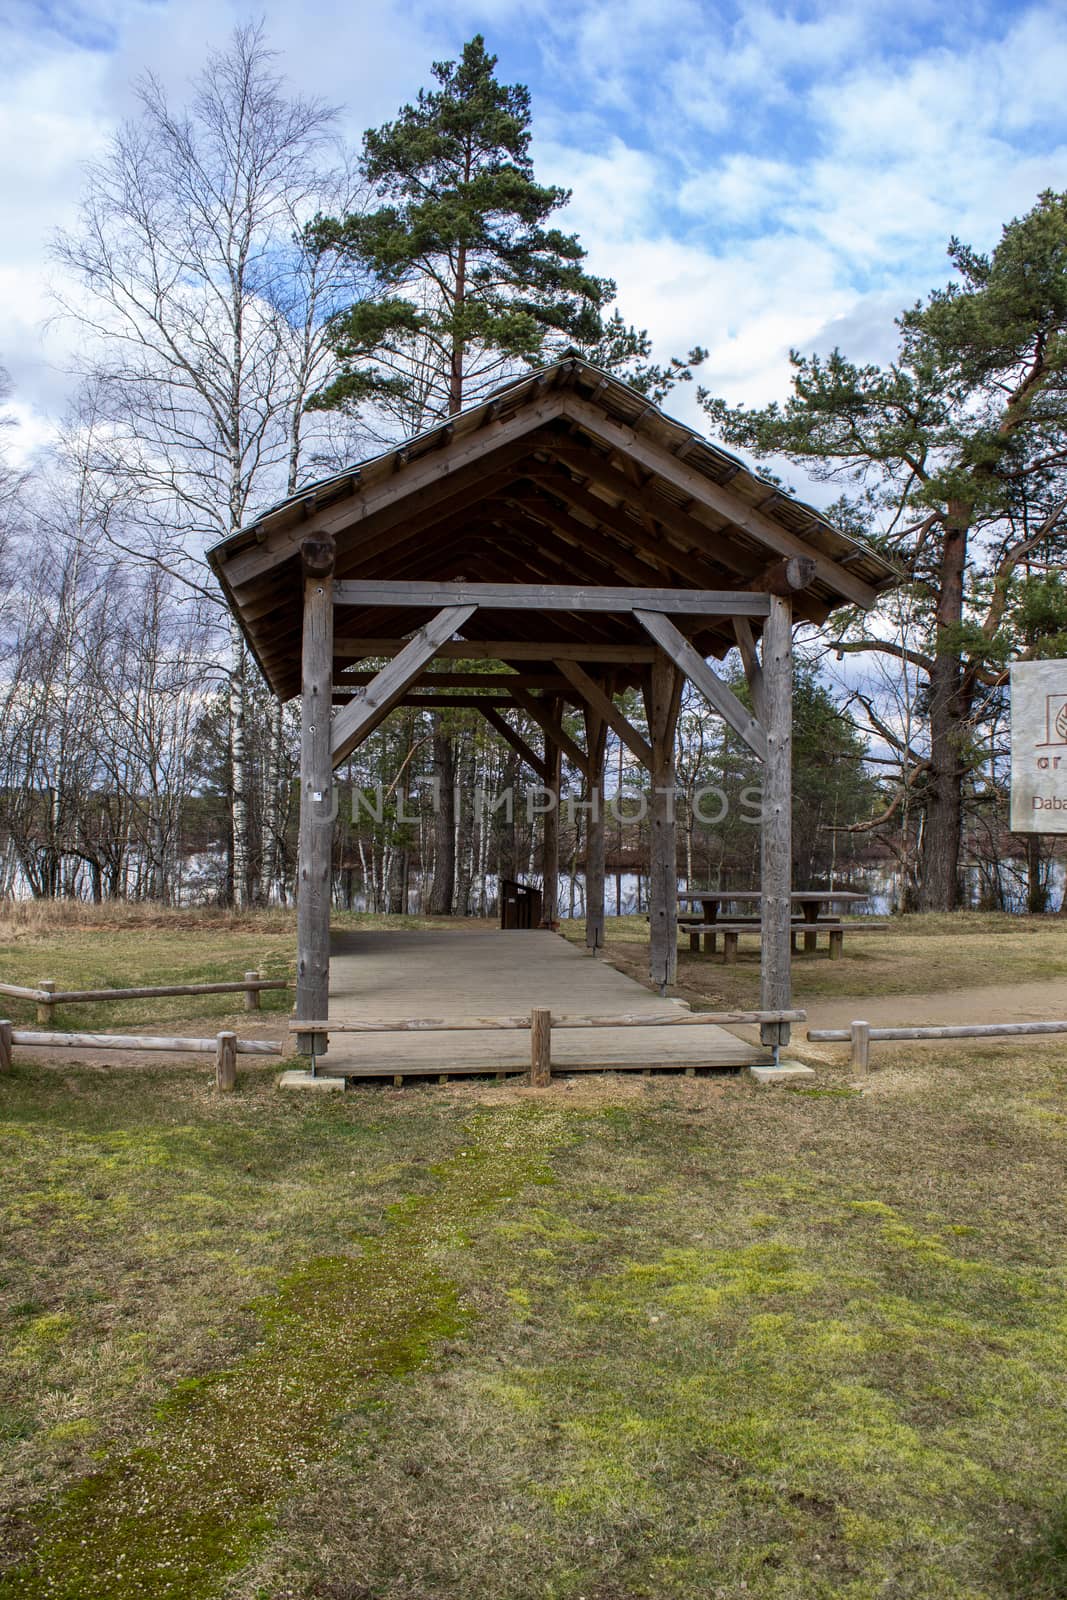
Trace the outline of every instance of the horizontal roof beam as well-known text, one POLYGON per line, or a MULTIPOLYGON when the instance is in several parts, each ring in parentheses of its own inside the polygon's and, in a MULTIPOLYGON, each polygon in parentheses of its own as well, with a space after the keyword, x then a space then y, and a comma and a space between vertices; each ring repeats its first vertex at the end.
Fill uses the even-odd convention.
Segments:
MULTIPOLYGON (((393 710, 399 707, 419 707, 437 709, 450 707, 479 708, 490 705, 517 708, 518 703, 513 696, 501 691, 491 691, 481 695, 457 692, 453 694, 435 693, 422 693, 416 687, 405 691, 388 709, 393 710)), ((333 693, 333 704, 345 707, 358 707, 363 702, 357 692, 347 693, 338 691, 335 685, 333 693)), ((385 712, 368 732, 372 732, 384 719, 385 712)))
POLYGON ((770 609, 769 595, 741 590, 704 590, 663 588, 613 587, 589 585, 446 583, 407 581, 385 582, 340 582, 333 584, 335 607, 387 607, 395 609, 423 608, 432 609, 470 605, 492 610, 519 610, 630 613, 638 609, 678 615, 767 617, 770 609))

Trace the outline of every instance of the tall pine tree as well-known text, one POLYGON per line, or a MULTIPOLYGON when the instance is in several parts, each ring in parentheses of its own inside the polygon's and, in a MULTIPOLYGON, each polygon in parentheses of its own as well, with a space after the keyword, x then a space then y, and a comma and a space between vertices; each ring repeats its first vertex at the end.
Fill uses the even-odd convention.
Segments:
MULTIPOLYGON (((515 370, 540 365, 571 349, 611 368, 659 401, 704 353, 660 367, 651 361, 648 334, 629 327, 617 312, 605 321, 603 313, 615 297, 615 283, 589 273, 579 239, 551 225, 551 218, 570 198, 567 190, 537 183, 530 154, 531 112, 528 89, 496 80, 496 62, 479 34, 464 47, 460 60, 433 64, 435 86, 401 109, 396 120, 366 134, 361 170, 379 205, 362 214, 318 219, 310 232, 313 246, 345 256, 379 291, 335 314, 330 327, 338 374, 311 402, 315 408, 378 414, 383 437, 412 434, 474 401, 515 370)), ((435 870, 431 910, 450 914, 455 900, 455 820, 452 810, 455 730, 447 716, 433 716, 434 763, 441 799, 435 818, 435 870)))
POLYGON ((1020 619, 1040 604, 1047 574, 1058 590, 1067 550, 1067 194, 1045 192, 1027 215, 1006 225, 996 249, 987 257, 953 239, 948 252, 958 278, 901 316, 899 357, 888 367, 853 365, 837 349, 826 357, 793 355, 793 392, 785 405, 748 410, 702 394, 705 408, 721 436, 762 456, 778 454, 805 465, 816 477, 850 480, 865 491, 865 508, 884 529, 879 540, 907 575, 907 586, 889 603, 906 606, 914 618, 902 640, 889 637, 876 625, 841 613, 840 650, 879 653, 917 673, 925 728, 920 743, 882 722, 877 731, 901 753, 905 789, 923 809, 920 907, 947 911, 957 906, 966 783, 981 754, 980 730, 987 696, 1002 682, 1007 660, 1015 654, 1057 654, 1054 622, 1020 648, 1020 619))
POLYGON ((376 281, 380 292, 335 314, 331 330, 340 371, 312 402, 317 408, 360 410, 370 403, 385 413, 387 431, 413 432, 476 399, 517 367, 539 365, 571 348, 608 365, 659 399, 704 356, 700 350, 663 368, 650 362, 648 335, 627 326, 617 313, 605 323, 602 314, 616 294, 613 281, 589 274, 579 239, 552 226, 550 218, 570 200, 569 191, 537 183, 530 154, 531 116, 529 91, 522 85, 502 85, 495 75, 496 62, 479 34, 466 45, 459 61, 434 63, 435 89, 425 90, 391 122, 365 136, 362 170, 380 205, 362 215, 317 219, 311 234, 316 245, 345 253, 376 281))

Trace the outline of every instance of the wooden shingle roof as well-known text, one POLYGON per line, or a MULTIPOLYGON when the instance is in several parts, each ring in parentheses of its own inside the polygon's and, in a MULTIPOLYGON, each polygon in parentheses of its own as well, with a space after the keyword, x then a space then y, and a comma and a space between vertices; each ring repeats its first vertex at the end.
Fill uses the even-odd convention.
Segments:
MULTIPOLYGON (((331 534, 336 542, 336 576, 351 583, 392 579, 720 590, 760 588, 761 574, 784 557, 801 556, 813 562, 810 582, 794 599, 794 615, 819 622, 836 606, 870 607, 898 575, 877 552, 838 531, 820 512, 773 487, 733 455, 667 416, 623 382, 575 357, 511 382, 486 399, 410 441, 300 491, 209 551, 209 560, 270 686, 285 699, 299 690, 302 613, 301 542, 314 535, 331 534)), ((508 639, 587 645, 648 645, 631 616, 481 610, 462 632, 471 642, 508 639)), ((427 620, 426 610, 363 608, 356 604, 337 609, 336 654, 341 660, 366 660, 376 639, 401 639, 427 620)), ((693 617, 684 629, 704 657, 723 656, 736 640, 728 619, 693 617)))

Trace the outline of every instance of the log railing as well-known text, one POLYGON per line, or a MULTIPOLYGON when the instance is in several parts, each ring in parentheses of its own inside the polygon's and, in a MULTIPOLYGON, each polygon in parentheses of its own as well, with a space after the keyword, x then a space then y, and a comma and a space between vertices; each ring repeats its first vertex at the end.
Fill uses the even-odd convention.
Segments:
POLYGON ((56 1049, 121 1050, 215 1053, 216 1085, 220 1090, 231 1091, 235 1087, 237 1054, 279 1056, 283 1054, 283 1045, 274 1041, 241 1039, 234 1032, 222 1031, 213 1038, 118 1035, 91 1033, 41 1032, 17 1028, 9 1020, 0 1020, 0 1071, 10 1070, 12 1063, 13 1046, 56 1049))
POLYGON ((814 1042, 846 1042, 850 1044, 850 1063, 857 1077, 866 1078, 868 1071, 871 1042, 906 1041, 926 1041, 1048 1035, 1067 1033, 1067 1020, 1053 1020, 1017 1023, 883 1027, 872 1027, 866 1020, 856 1020, 846 1029, 809 1029, 807 1039, 814 1042))
POLYGON ((54 1006, 108 1002, 126 1000, 232 993, 245 993, 245 1010, 259 1010, 262 991, 287 989, 290 985, 287 979, 266 979, 257 971, 248 971, 242 981, 236 981, 77 990, 59 990, 54 980, 41 980, 36 988, 0 983, 0 995, 34 1002, 37 1006, 37 1022, 42 1025, 50 1025, 54 1006))

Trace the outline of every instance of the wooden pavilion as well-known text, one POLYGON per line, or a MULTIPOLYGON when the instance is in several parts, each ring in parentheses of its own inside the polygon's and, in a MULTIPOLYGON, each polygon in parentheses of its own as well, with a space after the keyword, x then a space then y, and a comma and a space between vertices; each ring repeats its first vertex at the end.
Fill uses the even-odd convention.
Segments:
MULTIPOLYGON (((328 1016, 333 771, 399 705, 464 705, 479 710, 557 797, 564 754, 595 792, 602 788, 606 734, 612 728, 651 776, 650 976, 662 989, 675 978, 678 940, 673 738, 683 680, 688 678, 763 762, 761 1010, 790 1009, 791 636, 794 620, 820 622, 837 606, 870 607, 895 574, 882 558, 746 468, 741 461, 665 415, 627 385, 579 359, 569 359, 516 381, 428 432, 289 498, 211 551, 209 558, 260 668, 277 696, 302 695, 296 1018, 310 1021, 328 1016), (756 715, 746 709, 711 664, 738 647, 756 715), (614 696, 636 686, 644 696, 650 739, 625 718, 614 696), (533 751, 506 719, 509 706, 529 712, 544 733, 541 750, 533 751), (584 746, 569 737, 560 718, 566 704, 584 714, 584 746), (501 671, 472 675, 447 663, 495 660, 501 671)), ((594 950, 604 942, 604 831, 603 808, 590 815, 587 850, 587 942, 594 950)), ((544 815, 545 907, 556 905, 558 812, 544 815)), ((764 1026, 764 1043, 787 1042, 788 1023, 764 1026)))

